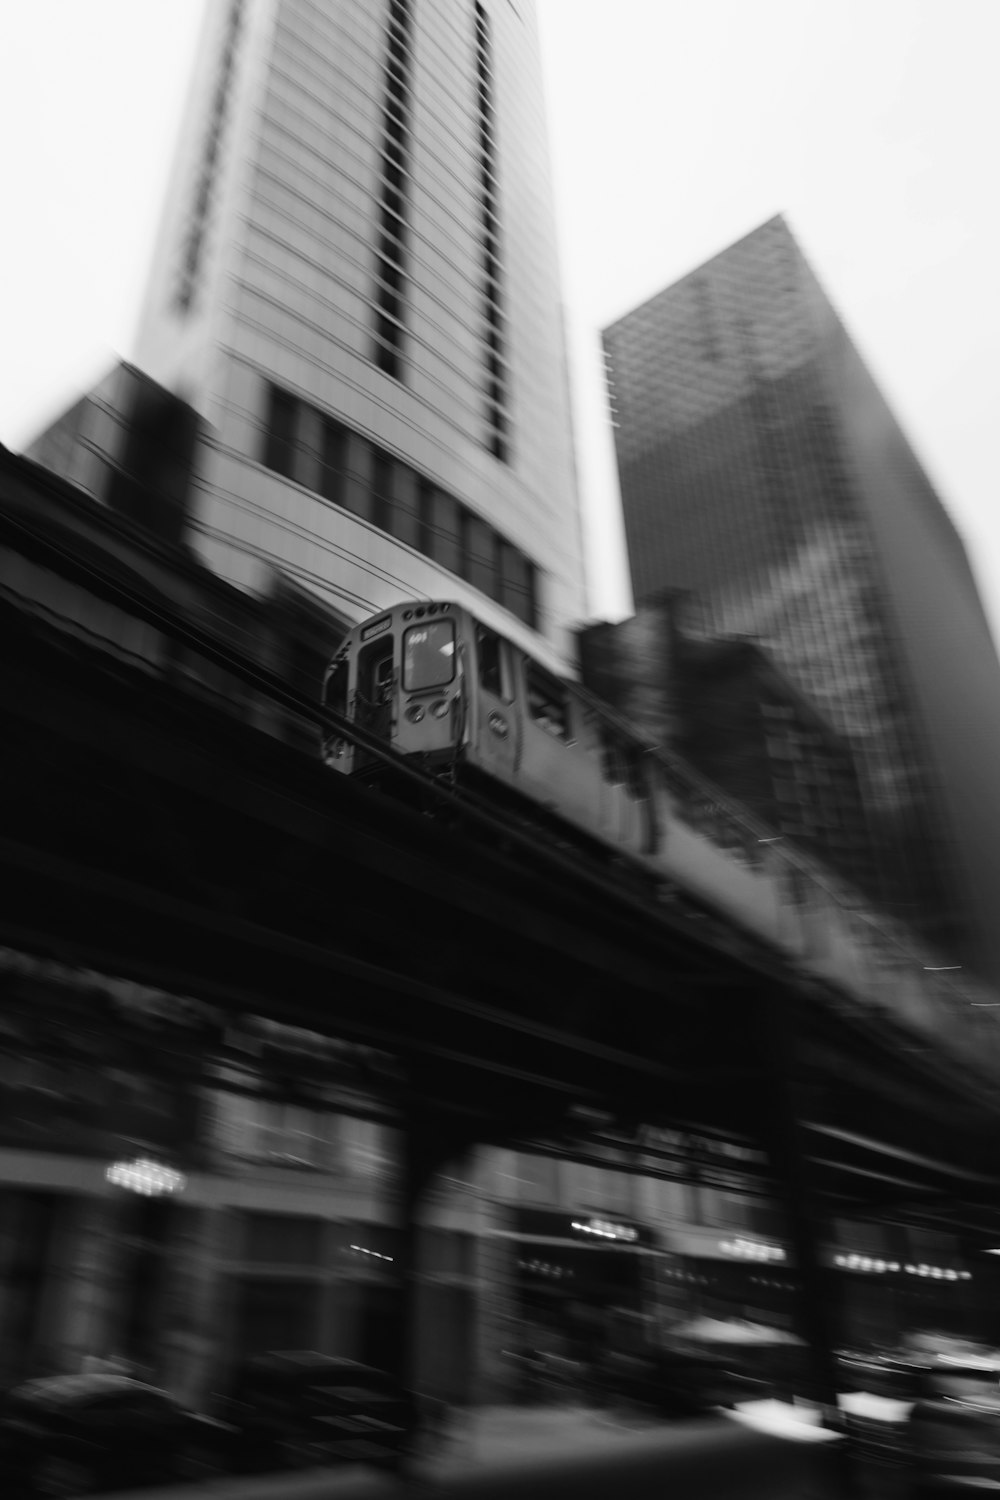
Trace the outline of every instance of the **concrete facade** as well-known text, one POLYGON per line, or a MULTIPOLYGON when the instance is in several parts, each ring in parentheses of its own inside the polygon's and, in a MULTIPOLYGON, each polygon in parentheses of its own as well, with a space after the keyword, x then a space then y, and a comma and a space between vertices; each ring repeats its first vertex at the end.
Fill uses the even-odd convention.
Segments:
POLYGON ((267 434, 274 389, 338 425, 457 502, 535 570, 535 624, 557 656, 569 660, 568 628, 585 614, 580 526, 534 7, 497 0, 325 0, 210 0, 137 344, 136 364, 193 406, 207 423, 191 529, 202 557, 232 582, 253 590, 272 562, 358 619, 407 595, 459 597, 518 632, 488 579, 474 588, 439 563, 426 539, 423 550, 265 465, 267 434), (387 371, 385 331, 391 333, 392 370, 387 371))

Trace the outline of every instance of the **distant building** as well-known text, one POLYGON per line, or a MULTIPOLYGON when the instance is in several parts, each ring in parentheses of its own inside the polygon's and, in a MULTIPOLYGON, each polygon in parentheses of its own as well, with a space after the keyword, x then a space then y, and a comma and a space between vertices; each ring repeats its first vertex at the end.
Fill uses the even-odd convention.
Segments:
MULTIPOLYGON (((407 596, 455 598, 557 663, 568 660, 569 628, 585 615, 581 533, 537 33, 532 0, 393 0, 371 6, 351 0, 209 0, 137 343, 135 366, 182 399, 202 418, 187 527, 199 555, 227 581, 260 592, 273 565, 356 621, 407 596)), ((107 417, 90 443, 91 468, 113 462, 115 400, 106 390, 94 395, 107 417)), ((66 448, 47 442, 31 453, 66 474, 66 448)))
POLYGON ((753 640, 851 748, 877 861, 875 895, 885 907, 958 961, 1000 978, 1000 934, 994 916, 1000 893, 1000 675, 993 643, 962 543, 911 448, 783 221, 772 220, 613 325, 604 334, 634 595, 639 606, 670 589, 692 592, 685 633, 711 642, 738 636, 753 640))
POLYGON ((582 680, 635 724, 650 739, 678 753, 698 771, 761 818, 780 837, 786 837, 869 895, 878 889, 872 844, 852 749, 756 644, 742 636, 709 641, 684 635, 685 600, 669 596, 640 607, 630 621, 585 627, 578 636, 582 680))

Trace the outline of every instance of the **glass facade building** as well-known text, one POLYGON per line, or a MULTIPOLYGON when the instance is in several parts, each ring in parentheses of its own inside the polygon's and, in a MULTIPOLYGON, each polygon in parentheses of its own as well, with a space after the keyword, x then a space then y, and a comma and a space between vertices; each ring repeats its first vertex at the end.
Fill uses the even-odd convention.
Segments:
POLYGON ((457 597, 527 645, 538 631, 555 661, 569 660, 569 628, 585 614, 581 541, 556 247, 535 17, 530 0, 267 0, 210 0, 137 343, 136 365, 192 405, 206 423, 190 531, 202 557, 228 580, 255 591, 275 564, 357 620, 406 596, 457 597))
POLYGON ((686 634, 696 639, 748 638, 755 641, 852 749, 873 844, 876 900, 951 956, 995 979, 1000 973, 1000 947, 992 914, 1000 891, 1000 808, 994 773, 1000 752, 1000 682, 996 654, 963 544, 914 453, 783 220, 777 217, 617 322, 604 333, 633 587, 638 606, 664 595, 682 596, 686 634))

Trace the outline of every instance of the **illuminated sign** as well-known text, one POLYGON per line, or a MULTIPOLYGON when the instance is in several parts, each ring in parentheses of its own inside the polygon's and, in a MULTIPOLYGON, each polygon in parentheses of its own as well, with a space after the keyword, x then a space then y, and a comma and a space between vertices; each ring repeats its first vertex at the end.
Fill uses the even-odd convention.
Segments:
POLYGON ((379 635, 387 631, 391 628, 392 620, 391 616, 387 616, 363 628, 361 632, 361 637, 362 641, 366 641, 379 635))
POLYGON ((785 1261, 786 1253, 784 1249, 778 1246, 763 1244, 740 1238, 730 1241, 719 1241, 719 1248, 724 1254, 756 1260, 765 1261, 785 1261))
POLYGON ((597 1218, 591 1218, 587 1221, 573 1220, 571 1226, 573 1230, 601 1238, 633 1242, 638 1239, 638 1232, 634 1227, 597 1218))
POLYGON ((926 1263, 901 1265, 899 1262, 873 1258, 854 1253, 849 1255, 839 1254, 835 1256, 834 1262, 837 1267, 865 1273, 898 1273, 901 1269, 905 1274, 953 1282, 972 1279, 970 1272, 949 1267, 932 1266, 926 1263))
POLYGON ((105 1178, 111 1184, 144 1196, 159 1196, 181 1192, 187 1184, 184 1174, 163 1164, 147 1159, 138 1159, 130 1162, 120 1161, 109 1165, 105 1172, 105 1178))

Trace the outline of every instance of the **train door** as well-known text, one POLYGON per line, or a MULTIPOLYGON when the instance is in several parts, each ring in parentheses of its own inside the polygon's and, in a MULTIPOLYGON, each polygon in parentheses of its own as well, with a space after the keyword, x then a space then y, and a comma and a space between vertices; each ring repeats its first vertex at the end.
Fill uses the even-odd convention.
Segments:
POLYGON ((520 727, 513 705, 515 697, 509 644, 488 627, 476 623, 475 630, 476 652, 476 732, 473 742, 478 746, 483 766, 508 783, 514 783, 518 767, 520 747, 520 727))
POLYGON ((358 653, 354 707, 354 720, 370 733, 388 742, 392 739, 394 702, 394 639, 392 633, 385 633, 362 647, 358 653))

